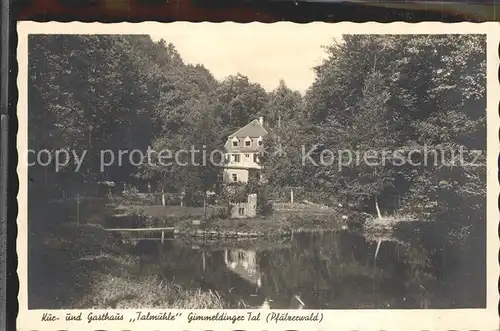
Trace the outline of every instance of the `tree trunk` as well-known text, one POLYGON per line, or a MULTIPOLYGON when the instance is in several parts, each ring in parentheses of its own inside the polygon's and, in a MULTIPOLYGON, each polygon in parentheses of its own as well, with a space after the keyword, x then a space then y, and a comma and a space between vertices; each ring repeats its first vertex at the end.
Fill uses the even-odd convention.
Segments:
POLYGON ((382 217, 379 207, 378 202, 378 197, 376 194, 375 199, 375 205, 377 213, 379 219, 383 218, 382 217))
POLYGON ((377 245, 374 257, 374 263, 376 263, 376 259, 378 255, 379 251, 382 241, 382 239, 379 239, 377 243, 377 245))

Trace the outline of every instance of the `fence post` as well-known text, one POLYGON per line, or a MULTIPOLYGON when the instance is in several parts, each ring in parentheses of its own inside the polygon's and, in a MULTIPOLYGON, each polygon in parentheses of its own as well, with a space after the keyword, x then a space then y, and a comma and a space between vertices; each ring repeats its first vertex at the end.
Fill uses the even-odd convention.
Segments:
POLYGON ((207 192, 205 191, 203 203, 204 214, 204 218, 203 216, 204 221, 206 221, 207 215, 207 192))
POLYGON ((77 226, 79 226, 80 220, 80 196, 78 193, 76 196, 76 202, 77 216, 76 214, 77 218, 77 226))

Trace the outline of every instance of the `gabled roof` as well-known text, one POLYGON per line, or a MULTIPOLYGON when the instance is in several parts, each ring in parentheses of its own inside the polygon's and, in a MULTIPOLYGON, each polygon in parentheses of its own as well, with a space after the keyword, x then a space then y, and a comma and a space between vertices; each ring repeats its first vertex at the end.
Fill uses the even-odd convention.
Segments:
POLYGON ((231 139, 235 137, 240 138, 244 138, 248 137, 253 138, 263 137, 264 136, 268 133, 259 121, 258 119, 255 119, 232 134, 227 138, 231 139))

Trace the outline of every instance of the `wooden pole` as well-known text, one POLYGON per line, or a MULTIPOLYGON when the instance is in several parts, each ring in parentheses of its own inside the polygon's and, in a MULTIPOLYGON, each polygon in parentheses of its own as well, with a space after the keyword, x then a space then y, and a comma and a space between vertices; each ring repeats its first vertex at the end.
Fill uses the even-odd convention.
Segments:
POLYGON ((206 220, 207 212, 207 204, 206 197, 207 199, 207 194, 205 191, 204 202, 203 200, 204 216, 204 220, 206 220))
POLYGON ((77 194, 76 199, 77 216, 77 226, 79 226, 80 220, 80 198, 79 194, 77 194))
POLYGON ((378 195, 375 195, 375 205, 377 213, 379 219, 382 219, 381 211, 380 211, 378 203, 378 195))

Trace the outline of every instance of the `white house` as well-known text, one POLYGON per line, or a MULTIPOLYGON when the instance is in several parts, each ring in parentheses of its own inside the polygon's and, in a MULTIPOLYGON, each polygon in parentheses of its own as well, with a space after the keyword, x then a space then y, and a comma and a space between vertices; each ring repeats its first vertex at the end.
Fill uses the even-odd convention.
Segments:
POLYGON ((223 174, 223 183, 241 182, 246 183, 253 176, 260 180, 260 173, 261 167, 259 164, 259 157, 263 150, 263 139, 268 133, 264 126, 263 117, 252 121, 232 134, 228 136, 225 146, 225 151, 226 165, 223 174))

